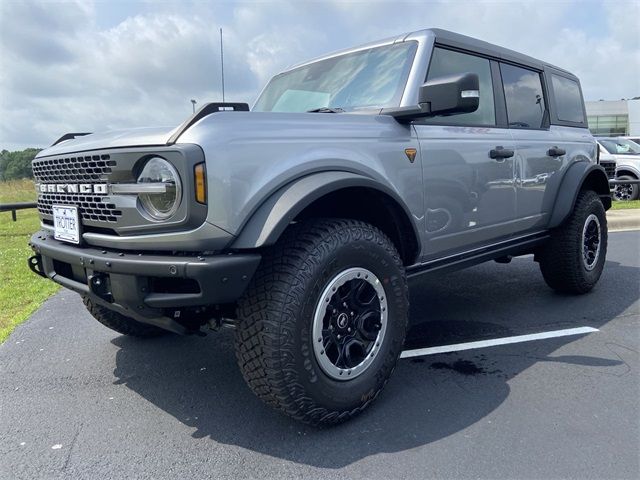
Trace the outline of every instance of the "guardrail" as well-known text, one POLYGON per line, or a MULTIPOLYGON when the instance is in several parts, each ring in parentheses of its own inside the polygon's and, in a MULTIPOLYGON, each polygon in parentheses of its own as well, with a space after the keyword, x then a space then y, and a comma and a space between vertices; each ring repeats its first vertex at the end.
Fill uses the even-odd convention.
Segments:
POLYGON ((0 212, 11 211, 12 220, 15 222, 17 218, 16 214, 17 210, 28 209, 33 208, 37 208, 37 202, 19 202, 17 203, 10 203, 0 204, 0 212))

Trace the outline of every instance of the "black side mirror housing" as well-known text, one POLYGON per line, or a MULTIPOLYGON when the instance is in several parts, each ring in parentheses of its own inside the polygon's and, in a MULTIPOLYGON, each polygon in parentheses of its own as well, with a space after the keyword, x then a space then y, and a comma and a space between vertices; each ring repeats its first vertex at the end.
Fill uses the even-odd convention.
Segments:
POLYGON ((419 105, 429 104, 429 110, 431 115, 446 115, 464 113, 469 113, 477 110, 479 103, 479 79, 477 74, 471 73, 465 73, 463 74, 437 78, 429 81, 422 85, 419 91, 419 105))
POLYGON ((418 105, 414 107, 404 107, 383 109, 381 113, 393 116, 398 122, 405 123, 421 118, 439 115, 448 115, 475 112, 479 105, 479 79, 477 74, 471 73, 463 73, 429 80, 420 87, 418 105))

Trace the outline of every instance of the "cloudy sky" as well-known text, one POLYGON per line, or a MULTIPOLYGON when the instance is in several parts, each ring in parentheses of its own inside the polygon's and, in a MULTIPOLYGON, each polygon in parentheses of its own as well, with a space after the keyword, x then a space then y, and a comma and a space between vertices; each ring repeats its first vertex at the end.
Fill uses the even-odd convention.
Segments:
POLYGON ((103 0, 93 1, 54 1, 0 0, 0 150, 47 146, 64 132, 158 125, 177 125, 192 112, 191 97, 200 103, 221 100, 219 28, 224 28, 226 100, 253 103, 265 81, 284 67, 327 52, 421 28, 438 27, 477 37, 537 57, 572 71, 580 77, 587 100, 628 98, 640 95, 640 0, 618 1, 561 0, 551 1, 489 1, 473 0, 444 1, 306 0, 202 1, 103 0))

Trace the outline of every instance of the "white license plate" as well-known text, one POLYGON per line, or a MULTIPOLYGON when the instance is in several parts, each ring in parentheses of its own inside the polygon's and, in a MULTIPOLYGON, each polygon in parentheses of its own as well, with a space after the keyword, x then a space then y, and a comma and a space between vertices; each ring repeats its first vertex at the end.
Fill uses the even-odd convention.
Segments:
POLYGON ((54 237, 55 239, 78 244, 80 243, 80 231, 78 211, 77 207, 73 206, 60 206, 54 205, 52 207, 54 223, 54 237))

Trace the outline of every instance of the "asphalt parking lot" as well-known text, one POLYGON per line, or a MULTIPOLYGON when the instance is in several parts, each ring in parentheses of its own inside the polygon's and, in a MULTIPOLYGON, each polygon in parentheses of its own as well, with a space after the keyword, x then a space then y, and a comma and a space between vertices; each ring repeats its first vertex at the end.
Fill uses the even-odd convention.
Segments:
POLYGON ((144 342, 115 334, 90 318, 77 295, 65 290, 52 298, 0 347, 0 478, 368 478, 640 478, 640 232, 611 233, 608 260, 601 282, 591 294, 579 297, 557 295, 547 288, 532 258, 520 258, 507 265, 490 263, 462 271, 412 282, 412 326, 406 345, 411 349, 578 327, 593 327, 599 332, 403 360, 377 403, 357 419, 339 427, 318 429, 296 423, 263 405, 247 389, 235 364, 231 331, 213 333, 204 338, 171 336, 144 342))

